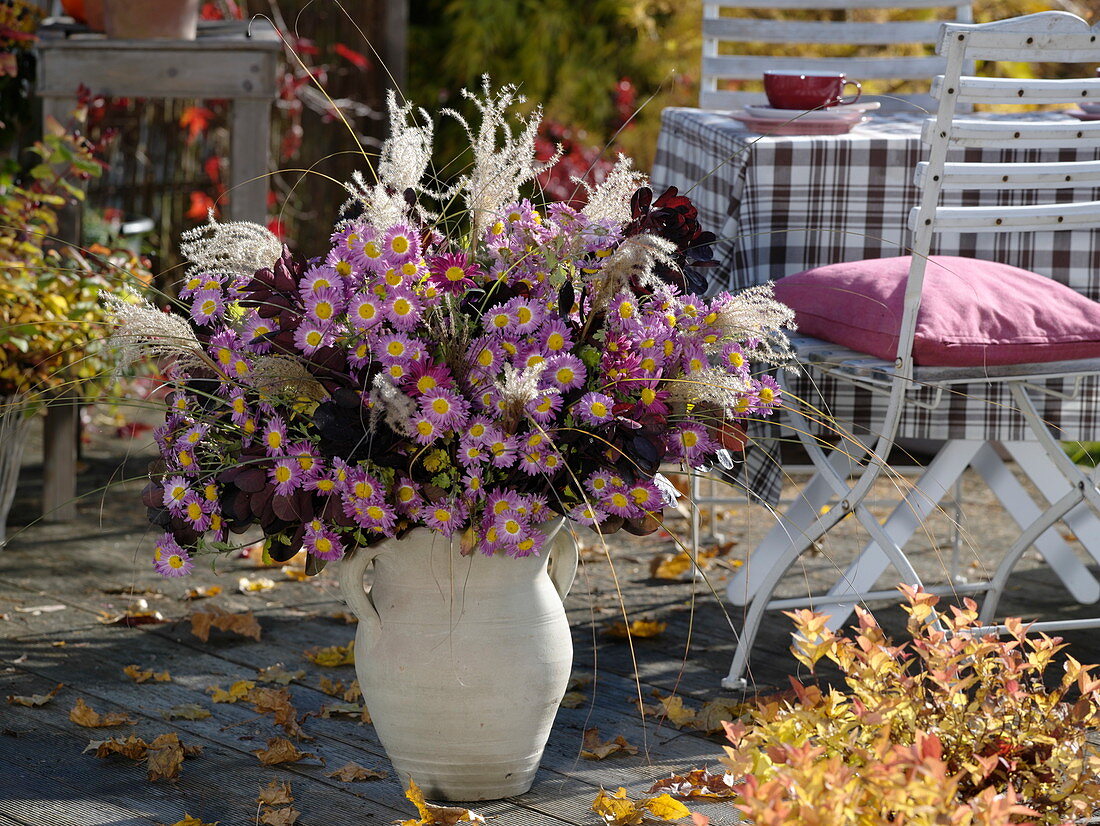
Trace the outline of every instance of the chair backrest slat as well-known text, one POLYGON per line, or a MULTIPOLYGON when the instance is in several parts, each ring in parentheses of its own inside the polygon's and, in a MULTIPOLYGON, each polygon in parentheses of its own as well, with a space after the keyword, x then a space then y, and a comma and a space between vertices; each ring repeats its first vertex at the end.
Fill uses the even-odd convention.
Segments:
MULTIPOLYGON (((703 3, 703 50, 700 107, 711 109, 729 109, 749 103, 765 104, 763 92, 740 89, 746 82, 758 83, 767 70, 798 70, 846 73, 851 80, 925 84, 944 69, 944 59, 930 54, 939 34, 939 22, 932 21, 891 20, 883 22, 834 19, 839 11, 865 10, 948 9, 955 20, 966 22, 971 19, 970 4, 940 0, 737 0, 703 3), (738 53, 749 44, 848 46, 858 54, 849 56, 811 57, 780 55, 738 53), (820 19, 781 20, 723 15, 723 9, 761 9, 817 12, 820 19), (859 50, 905 46, 909 54, 886 55, 859 54, 859 50)), ((884 110, 918 111, 934 102, 928 94, 920 90, 897 95, 891 93, 878 98, 884 110)))
MULTIPOLYGON (((959 101, 970 103, 976 102, 1010 104, 1054 104, 1088 102, 1100 102, 1100 77, 1073 79, 1028 79, 977 77, 962 77, 957 91, 959 101)), ((938 78, 933 82, 932 95, 938 98, 942 93, 942 79, 938 78)), ((1026 56, 1028 51, 1019 51, 1017 56, 1026 56)), ((1097 54, 1094 48, 1091 54, 1097 54)), ((1064 61, 1072 63, 1079 61, 1064 61)))
MULTIPOLYGON (((1061 204, 1056 203, 1026 206, 987 206, 937 207, 935 219, 936 232, 1002 232, 1067 231, 1100 227, 1100 201, 1061 204)), ((914 207, 909 216, 909 228, 915 231, 920 224, 922 213, 919 207, 914 207)))
MULTIPOLYGON (((940 187, 944 191, 1035 188, 1054 189, 1065 189, 1083 187, 1100 187, 1100 161, 1071 161, 1073 162, 989 164, 981 163, 946 163, 941 174, 940 187)), ((921 162, 917 167, 915 182, 918 187, 923 187, 927 181, 928 162, 921 162)))
MULTIPOLYGON (((1006 120, 955 120, 946 138, 952 148, 980 148, 1025 149, 1059 148, 1092 149, 1100 146, 1100 122, 1080 122, 1072 121, 1043 123, 1006 120)), ((936 120, 927 120, 922 128, 922 141, 930 145, 934 142, 937 130, 936 120)))

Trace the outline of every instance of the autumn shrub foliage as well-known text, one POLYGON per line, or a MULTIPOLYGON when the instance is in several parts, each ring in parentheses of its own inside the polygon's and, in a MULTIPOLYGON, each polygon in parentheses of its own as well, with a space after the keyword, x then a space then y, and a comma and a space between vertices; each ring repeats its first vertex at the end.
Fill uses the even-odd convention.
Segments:
POLYGON ((826 629, 824 616, 806 610, 791 614, 798 632, 792 651, 799 661, 812 669, 824 657, 841 669, 848 690, 825 690, 793 680, 796 701, 761 701, 748 722, 728 723, 727 770, 745 779, 738 808, 758 826, 889 824, 973 826, 1027 823, 1060 824, 1088 815, 1100 802, 1099 757, 1085 736, 1100 721, 1100 681, 1084 666, 1066 654, 1060 681, 1042 679, 1065 645, 1045 635, 1030 636, 1020 620, 1009 620, 1007 637, 976 636, 977 610, 972 600, 948 613, 936 611, 936 597, 907 589, 910 643, 893 645, 868 611, 858 610, 859 624, 852 639, 826 629))

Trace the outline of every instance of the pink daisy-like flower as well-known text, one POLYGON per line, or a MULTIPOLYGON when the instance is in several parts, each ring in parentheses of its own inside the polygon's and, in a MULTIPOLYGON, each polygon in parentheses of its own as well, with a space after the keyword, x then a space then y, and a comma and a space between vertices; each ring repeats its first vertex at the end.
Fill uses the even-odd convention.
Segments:
POLYGON ((575 416, 583 422, 592 425, 604 424, 612 420, 614 403, 609 395, 593 391, 586 394, 572 406, 571 410, 575 416))
POLYGON ((326 526, 320 521, 315 519, 307 523, 303 538, 303 546, 308 554, 323 560, 334 561, 342 558, 344 551, 342 540, 338 534, 326 526))
POLYGON ((498 540, 502 545, 514 545, 527 536, 530 530, 530 526, 528 520, 514 510, 510 510, 495 517, 493 523, 497 530, 498 540))
POLYGON ((464 427, 469 415, 469 404, 455 392, 442 388, 436 388, 424 394, 420 400, 420 408, 424 415, 435 423, 440 428, 446 430, 458 430, 464 427))
POLYGON ((279 415, 273 415, 268 419, 263 431, 262 440, 267 456, 274 457, 285 455, 287 442, 287 429, 284 421, 279 415))
POLYGON ((682 368, 685 374, 690 374, 698 372, 708 367, 709 363, 704 349, 701 343, 692 341, 686 341, 682 343, 680 358, 682 368))
POLYGON ((777 381, 772 376, 764 375, 758 379, 758 386, 756 391, 757 405, 757 410, 765 415, 769 414, 780 404, 780 389, 777 381))
POLYGON ((288 456, 277 457, 267 474, 275 489, 275 493, 282 496, 289 496, 302 485, 304 475, 301 471, 295 458, 288 456))
POLYGON ((543 381, 549 381, 562 392, 583 386, 587 376, 585 366, 581 360, 571 354, 563 354, 548 359, 547 366, 542 375, 543 381))
POLYGON ((414 260, 420 256, 420 241, 418 233, 411 227, 405 224, 398 224, 388 229, 383 236, 381 242, 384 258, 392 266, 399 266, 407 261, 414 260))
POLYGON ((619 486, 614 486, 605 491, 600 503, 601 507, 609 513, 627 518, 631 518, 641 515, 640 510, 630 497, 626 489, 619 486))
POLYGON ((607 516, 603 511, 588 503, 579 503, 572 508, 569 512, 569 518, 581 524, 588 526, 593 526, 601 523, 606 520, 607 516))
POLYGON ((331 268, 335 275, 342 280, 357 280, 361 274, 355 262, 353 254, 349 251, 337 248, 330 250, 325 259, 325 265, 331 268))
POLYGON ((413 361, 419 350, 419 346, 407 335, 398 333, 381 336, 378 341, 375 350, 380 360, 385 364, 407 364, 413 361))
POLYGON ((506 488, 495 488, 487 494, 485 512, 486 518, 491 521, 497 517, 509 513, 519 513, 524 508, 523 497, 513 490, 506 488))
POLYGON ((475 286, 474 277, 478 272, 477 265, 464 253, 446 253, 429 258, 428 263, 430 274, 430 281, 442 291, 451 294, 461 294, 471 287, 475 286))
POLYGON ((734 373, 740 373, 748 369, 748 361, 740 344, 735 342, 731 342, 724 345, 721 351, 721 363, 724 368, 734 373))
POLYGON ((310 355, 322 347, 331 343, 332 338, 330 330, 331 325, 327 322, 319 322, 305 315, 294 333, 293 339, 296 346, 303 354, 310 355))
POLYGON ((408 516, 415 516, 424 502, 415 482, 406 477, 402 477, 397 480, 394 490, 394 499, 396 503, 397 510, 401 513, 408 516))
POLYGON ((506 303, 505 305, 512 320, 511 333, 521 335, 525 335, 535 330, 543 319, 543 312, 537 304, 521 297, 517 297, 506 303))
POLYGON ((496 431, 490 424, 489 420, 482 416, 474 416, 468 423, 466 430, 465 437, 475 444, 485 444, 487 440, 491 440, 496 437, 496 431))
POLYGON ((491 442, 487 442, 485 446, 490 456, 493 466, 500 468, 508 468, 514 465, 517 455, 517 444, 512 436, 501 435, 491 442))
POLYGON ((488 461, 489 457, 487 452, 484 447, 463 437, 460 441, 458 455, 458 461, 466 468, 478 466, 488 461))
POLYGON ((181 577, 190 573, 194 564, 189 554, 178 543, 172 533, 165 533, 159 538, 154 551, 154 569, 164 577, 181 577))
POLYGON ((414 442, 424 445, 429 444, 442 435, 444 429, 437 424, 430 418, 426 415, 414 416, 411 422, 414 442))
POLYGON ((454 383, 452 376, 446 367, 432 362, 417 362, 412 365, 403 386, 410 396, 417 397, 438 389, 448 389, 453 387, 454 383))
POLYGON ((323 324, 332 324, 336 317, 344 311, 346 305, 341 291, 333 288, 316 290, 308 295, 304 300, 304 304, 307 315, 312 319, 323 324))
POLYGON ((217 289, 204 289, 194 293, 190 313, 191 318, 198 324, 208 324, 223 317, 225 312, 224 295, 222 291, 217 289))
POLYGON ((385 301, 382 308, 383 315, 396 329, 406 332, 413 330, 419 324, 421 316, 421 308, 418 300, 413 293, 396 292, 385 301))
POLYGON ((515 321, 509 311, 509 303, 504 303, 491 308, 482 316, 482 325, 487 333, 501 335, 515 335, 513 328, 515 321))
POLYGON ((299 283, 299 294, 304 301, 326 290, 336 290, 342 294, 344 287, 344 279, 338 275, 333 267, 326 265, 311 267, 299 283))
POLYGON ((361 330, 369 330, 378 324, 383 319, 381 301, 376 297, 368 293, 355 293, 349 304, 347 311, 348 319, 355 328, 361 330))
POLYGON ((181 517, 195 530, 203 533, 210 525, 211 520, 210 515, 211 509, 210 504, 206 499, 195 492, 191 492, 182 499, 181 517))
POLYGON ((171 513, 180 514, 184 506, 184 501, 188 495, 192 493, 191 485, 185 477, 177 475, 168 478, 164 481, 163 498, 163 504, 171 513))
POLYGON ((653 512, 660 511, 664 505, 664 497, 655 484, 649 480, 640 480, 628 486, 626 491, 635 506, 646 512, 653 512))
POLYGON ((465 474, 461 480, 466 492, 466 498, 475 502, 480 500, 484 493, 484 478, 481 471, 474 469, 465 474))
POLYGON ((602 498, 610 489, 623 486, 624 482, 620 477, 608 471, 596 471, 590 475, 585 482, 585 486, 592 494, 598 498, 602 498))
POLYGON ((446 536, 451 536, 462 528, 467 515, 461 502, 449 498, 441 502, 427 504, 421 508, 421 517, 427 526, 446 536))
POLYGON ((554 318, 543 324, 538 333, 538 340, 542 349, 549 354, 564 353, 569 351, 573 344, 569 329, 566 324, 559 319, 554 318))
POLYGON ((356 466, 348 466, 342 470, 344 477, 340 487, 342 493, 346 494, 349 498, 372 502, 381 501, 384 489, 378 480, 364 468, 356 466))
POLYGON ((362 500, 356 500, 353 504, 353 517, 357 524, 362 528, 382 533, 390 532, 396 520, 396 515, 393 509, 383 502, 374 502, 362 500))
POLYGON ((330 496, 338 492, 340 484, 337 478, 337 471, 333 468, 322 471, 310 478, 306 480, 303 486, 308 490, 312 490, 323 496, 330 496))
POLYGON ((548 388, 539 392, 538 396, 525 406, 526 412, 537 422, 543 425, 554 420, 563 403, 561 394, 556 388, 548 388))
POLYGON ((515 545, 509 545, 505 546, 505 551, 508 556, 514 558, 521 558, 539 554, 545 542, 545 535, 540 531, 536 530, 532 530, 515 545))
POLYGON ((472 342, 468 351, 471 355, 471 365, 473 373, 481 378, 495 375, 501 368, 504 362, 504 354, 499 344, 486 337, 481 337, 472 342))
POLYGON ((299 471, 303 478, 303 483, 316 477, 323 469, 322 459, 316 448, 310 441, 298 441, 287 448, 286 455, 297 463, 299 471))
POLYGON ((666 438, 666 445, 671 459, 681 459, 693 466, 701 463, 718 449, 718 445, 710 437, 707 430, 703 425, 689 422, 679 424, 677 428, 670 432, 666 438))

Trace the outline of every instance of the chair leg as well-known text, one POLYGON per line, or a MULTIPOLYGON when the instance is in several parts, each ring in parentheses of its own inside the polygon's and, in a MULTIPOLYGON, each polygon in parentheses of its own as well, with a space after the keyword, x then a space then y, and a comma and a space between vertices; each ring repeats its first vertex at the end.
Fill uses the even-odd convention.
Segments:
MULTIPOLYGON (((1006 511, 1022 530, 1041 516, 1042 511, 991 446, 987 445, 980 451, 971 464, 1002 503, 1006 511)), ((1038 537, 1035 546, 1078 603, 1090 604, 1100 599, 1100 584, 1056 530, 1048 530, 1038 537)), ((1056 496, 1062 496, 1070 487, 1035 443, 1009 442, 1005 446, 1024 472, 1035 481, 1038 470, 1049 471, 1044 485, 1035 484, 1050 502, 1058 498, 1051 494, 1050 474, 1056 475, 1062 482, 1056 496)), ((1088 516, 1092 526, 1091 531, 1097 531, 1096 517, 1086 508, 1079 505, 1066 515, 1088 516)), ((1083 520, 1077 518, 1076 522, 1084 531, 1083 520)), ((1079 534, 1084 542, 1085 535, 1079 534)))

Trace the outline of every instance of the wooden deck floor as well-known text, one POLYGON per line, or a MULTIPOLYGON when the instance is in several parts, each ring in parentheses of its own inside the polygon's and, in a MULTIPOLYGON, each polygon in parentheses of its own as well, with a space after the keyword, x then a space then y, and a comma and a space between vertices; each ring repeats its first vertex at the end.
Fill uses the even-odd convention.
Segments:
MULTIPOLYGON (((140 477, 144 459, 120 466, 121 443, 109 440, 88 452, 79 522, 65 525, 30 524, 39 476, 32 457, 13 517, 13 538, 0 555, 0 826, 96 826, 100 824, 175 824, 187 814, 227 826, 259 823, 257 792, 275 778, 290 782, 302 826, 381 824, 415 816, 390 768, 372 726, 349 718, 317 716, 322 706, 335 700, 321 689, 322 678, 351 683, 352 667, 320 669, 303 658, 305 649, 348 643, 356 629, 332 614, 344 611, 331 575, 299 583, 240 559, 182 580, 162 580, 148 564, 150 541, 138 497, 141 481, 118 482, 98 492, 106 478, 140 477), (310 740, 301 747, 324 759, 264 767, 251 752, 281 732, 267 716, 257 716, 248 704, 212 703, 208 687, 256 677, 258 669, 278 664, 306 673, 287 686, 310 740), (141 766, 120 757, 101 759, 82 753, 89 741, 134 734, 147 740, 173 730, 185 745, 202 745, 202 755, 185 761, 178 781, 149 782, 141 766), (216 631, 206 644, 192 635, 186 615, 214 604, 229 611, 254 610, 264 633, 258 642, 216 631), (126 711, 135 724, 109 729, 82 728, 69 720, 69 711, 79 698, 99 712, 126 711), (100 612, 119 613, 140 598, 166 621, 136 628, 102 624, 100 612), (386 779, 343 784, 327 774, 350 761, 388 773, 386 779), (137 684, 122 672, 127 665, 170 671, 172 682, 137 684), (273 590, 247 595, 236 592, 238 576, 270 576, 280 584, 273 590), (46 693, 64 683, 54 701, 38 709, 9 705, 3 697, 46 693), (199 704, 213 714, 204 720, 165 720, 161 712, 183 704, 199 704), (221 584, 225 593, 198 603, 181 599, 188 587, 221 584)), ((648 560, 671 545, 667 539, 620 537, 611 544, 617 588, 608 561, 595 547, 588 553, 567 607, 574 632, 576 672, 590 677, 583 706, 560 710, 535 787, 522 797, 472 807, 499 825, 598 823, 590 807, 600 787, 641 794, 659 777, 717 763, 723 739, 640 716, 636 697, 677 693, 693 708, 720 697, 740 699, 718 687, 731 658, 734 638, 723 607, 702 581, 669 582, 650 578, 648 560), (650 617, 669 623, 661 636, 635 642, 634 651, 604 634, 605 626, 621 617, 620 592, 631 618, 650 617), (592 761, 579 757, 583 731, 595 725, 606 740, 621 734, 640 754, 592 761)), ((794 671, 784 618, 778 616, 767 626, 754 654, 752 675, 758 687, 782 686, 794 671)), ((1016 580, 1010 610, 1067 614, 1061 589, 1038 567, 1016 580)), ((739 543, 729 558, 737 560, 772 519, 762 508, 744 506, 725 515, 739 543)), ((974 492, 977 516, 965 525, 969 548, 998 548, 1004 523, 974 492)), ((857 540, 841 537, 787 583, 790 593, 804 592, 807 582, 842 561, 857 540)), ((1100 659, 1095 633, 1069 635, 1075 655, 1086 662, 1100 659)), ((729 805, 691 805, 719 824, 737 821, 729 805)), ((928 559, 942 557, 941 528, 930 524, 928 559)), ((713 568, 712 585, 720 590, 728 568, 713 568)))

